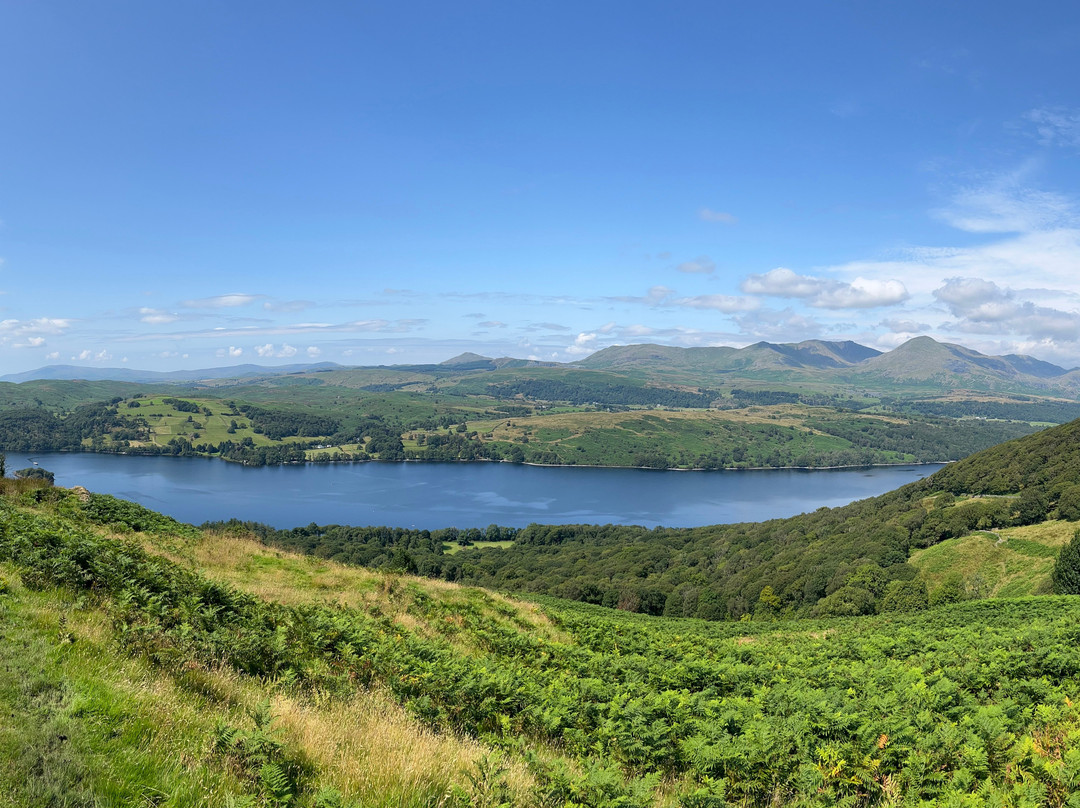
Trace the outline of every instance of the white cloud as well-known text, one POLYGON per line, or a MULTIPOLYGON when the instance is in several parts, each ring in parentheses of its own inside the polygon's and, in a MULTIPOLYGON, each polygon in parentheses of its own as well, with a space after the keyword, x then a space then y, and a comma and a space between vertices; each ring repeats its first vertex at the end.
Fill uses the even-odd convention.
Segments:
POLYGON ((693 260, 681 263, 676 266, 677 270, 684 273, 703 274, 709 274, 715 271, 715 263, 707 256, 702 255, 693 260))
POLYGON ((820 293, 827 284, 822 279, 799 275, 787 268, 780 267, 761 275, 751 274, 740 284, 740 288, 744 293, 793 298, 808 298, 820 293))
POLYGON ((592 353, 596 351, 597 334, 593 333, 587 333, 581 332, 577 337, 572 345, 566 347, 565 353, 576 356, 584 355, 592 353))
POLYGON ((507 324, 500 321, 496 321, 491 320, 478 323, 478 327, 489 328, 506 328, 507 324))
POLYGON ((836 284, 808 302, 814 307, 830 309, 872 308, 895 305, 906 301, 910 296, 903 283, 896 280, 873 280, 859 277, 853 280, 850 285, 836 284))
POLYGON ((702 208, 699 212, 699 218, 705 221, 725 224, 730 225, 734 224, 738 221, 736 217, 730 213, 712 210, 708 208, 702 208))
MULTIPOLYGON (((254 350, 259 357, 266 358, 289 358, 295 356, 298 352, 296 348, 284 342, 278 350, 273 343, 265 343, 267 344, 255 346, 254 350)), ((308 349, 309 354, 312 349, 312 347, 308 349)))
POLYGON ((237 358, 243 354, 243 349, 235 346, 230 346, 227 348, 220 348, 214 353, 219 357, 237 358))
POLYGON ((322 354, 322 350, 315 346, 309 346, 306 350, 307 355, 312 358, 316 358, 322 354))
POLYGON ((53 351, 45 355, 45 360, 58 360, 60 355, 58 351, 53 351))
POLYGON ((811 307, 829 309, 857 309, 896 305, 907 300, 910 296, 904 284, 898 280, 888 279, 881 280, 856 277, 850 283, 818 277, 797 274, 789 269, 781 267, 760 275, 756 274, 749 275, 739 286, 744 293, 785 298, 803 299, 811 307))
POLYGON ((1018 334, 1035 341, 1055 341, 1074 342, 1080 339, 1080 313, 1036 305, 1030 301, 1020 299, 1017 292, 982 279, 953 277, 946 280, 945 284, 934 292, 934 296, 948 307, 951 313, 958 318, 957 328, 968 333, 1003 334, 1018 334))
POLYGON ((6 342, 11 339, 47 335, 61 335, 72 325, 73 320, 62 318, 37 318, 30 320, 23 321, 15 319, 7 319, 0 322, 0 342, 6 342))
POLYGON ((102 349, 96 352, 90 349, 85 349, 77 354, 72 356, 70 360, 77 361, 105 361, 111 359, 112 355, 106 349, 102 349))

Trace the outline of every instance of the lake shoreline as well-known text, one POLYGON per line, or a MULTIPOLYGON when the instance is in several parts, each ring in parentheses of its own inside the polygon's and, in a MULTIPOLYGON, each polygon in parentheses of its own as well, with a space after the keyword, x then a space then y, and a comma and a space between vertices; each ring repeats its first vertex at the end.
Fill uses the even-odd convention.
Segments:
POLYGON ((709 468, 666 467, 584 464, 560 464, 485 458, 436 460, 409 458, 398 460, 385 460, 378 458, 289 461, 281 463, 254 465, 241 461, 205 454, 181 455, 133 451, 104 451, 88 449, 58 449, 24 454, 71 454, 110 455, 130 457, 155 457, 179 459, 197 459, 214 460, 249 468, 325 466, 375 463, 440 464, 500 464, 541 468, 565 468, 689 472, 787 471, 818 471, 946 465, 958 461, 950 460, 917 461, 821 466, 748 466, 709 468))
POLYGON ((620 524, 650 527, 690 527, 739 522, 757 522, 845 504, 889 491, 927 476, 941 466, 924 464, 840 469, 738 469, 716 474, 670 474, 658 469, 537 465, 459 461, 406 461, 312 463, 257 467, 215 462, 208 458, 89 452, 35 453, 8 452, 8 469, 19 469, 34 462, 55 474, 55 484, 62 487, 80 485, 89 490, 124 498, 191 524, 237 519, 288 528, 311 523, 427 529, 480 527, 493 524, 523 528, 529 524, 620 524))

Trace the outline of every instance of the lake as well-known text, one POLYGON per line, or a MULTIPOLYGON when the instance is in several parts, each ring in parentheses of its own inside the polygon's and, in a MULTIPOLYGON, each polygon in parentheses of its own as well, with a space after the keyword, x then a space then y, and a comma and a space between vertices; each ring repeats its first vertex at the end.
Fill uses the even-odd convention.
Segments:
POLYGON ((383 525, 419 529, 485 527, 490 524, 521 527, 533 522, 554 524, 607 523, 683 527, 784 517, 881 494, 935 472, 940 465, 916 465, 828 470, 757 470, 690 472, 571 467, 540 467, 499 463, 398 463, 316 464, 251 468, 215 459, 125 456, 84 453, 31 454, 7 453, 8 474, 35 461, 55 474, 57 486, 81 485, 94 492, 115 495, 190 523, 233 518, 263 522, 281 528, 311 524, 383 525))

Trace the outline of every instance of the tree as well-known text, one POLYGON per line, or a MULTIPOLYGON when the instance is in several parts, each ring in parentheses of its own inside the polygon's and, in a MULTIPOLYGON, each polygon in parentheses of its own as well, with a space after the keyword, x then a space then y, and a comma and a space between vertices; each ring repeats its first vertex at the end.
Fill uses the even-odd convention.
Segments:
POLYGON ((4 452, 0 452, 0 478, 4 477, 6 472, 6 456, 4 452))
POLYGON ((1058 594, 1080 594, 1080 530, 1077 530, 1068 544, 1062 548, 1051 574, 1054 592, 1058 594))
POLYGON ((929 607, 929 597, 927 587, 923 580, 913 580, 907 581, 895 580, 886 585, 885 593, 880 604, 880 611, 884 612, 897 611, 908 612, 924 610, 929 607))
POLYGON ((40 467, 29 467, 31 468, 20 469, 15 472, 15 477, 22 479, 40 479, 45 480, 51 486, 54 481, 54 473, 46 470, 40 467))

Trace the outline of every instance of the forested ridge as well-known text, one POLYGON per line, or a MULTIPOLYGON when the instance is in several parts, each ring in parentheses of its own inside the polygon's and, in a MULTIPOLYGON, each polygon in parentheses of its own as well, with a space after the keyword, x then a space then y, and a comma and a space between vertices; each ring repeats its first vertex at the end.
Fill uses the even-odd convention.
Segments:
MULTIPOLYGON (((82 404, 69 411, 22 406, 0 411, 0 451, 85 451, 215 457, 252 466, 312 462, 489 460, 540 464, 699 469, 856 466, 882 463, 945 462, 1036 429, 1023 421, 956 420, 922 415, 887 417, 831 407, 789 407, 777 413, 759 412, 759 408, 660 410, 604 405, 605 411, 557 412, 495 401, 455 400, 451 406, 407 395, 385 413, 369 402, 364 408, 272 406, 210 398, 138 397, 82 404)), ((655 389, 629 386, 630 391, 655 389)))
POLYGON ((494 527, 472 531, 410 531, 390 528, 307 525, 286 531, 235 522, 232 529, 253 530, 267 543, 349 563, 396 569, 508 591, 538 593, 649 614, 723 620, 750 616, 867 614, 885 608, 924 608, 934 601, 963 598, 963 591, 930 592, 907 561, 912 551, 975 531, 1041 523, 1047 519, 1080 520, 1080 420, 986 450, 885 495, 785 519, 697 528, 647 528, 612 525, 530 525, 520 531, 494 527), (462 545, 512 539, 509 547, 480 547, 450 554, 443 550, 444 541, 462 545))

